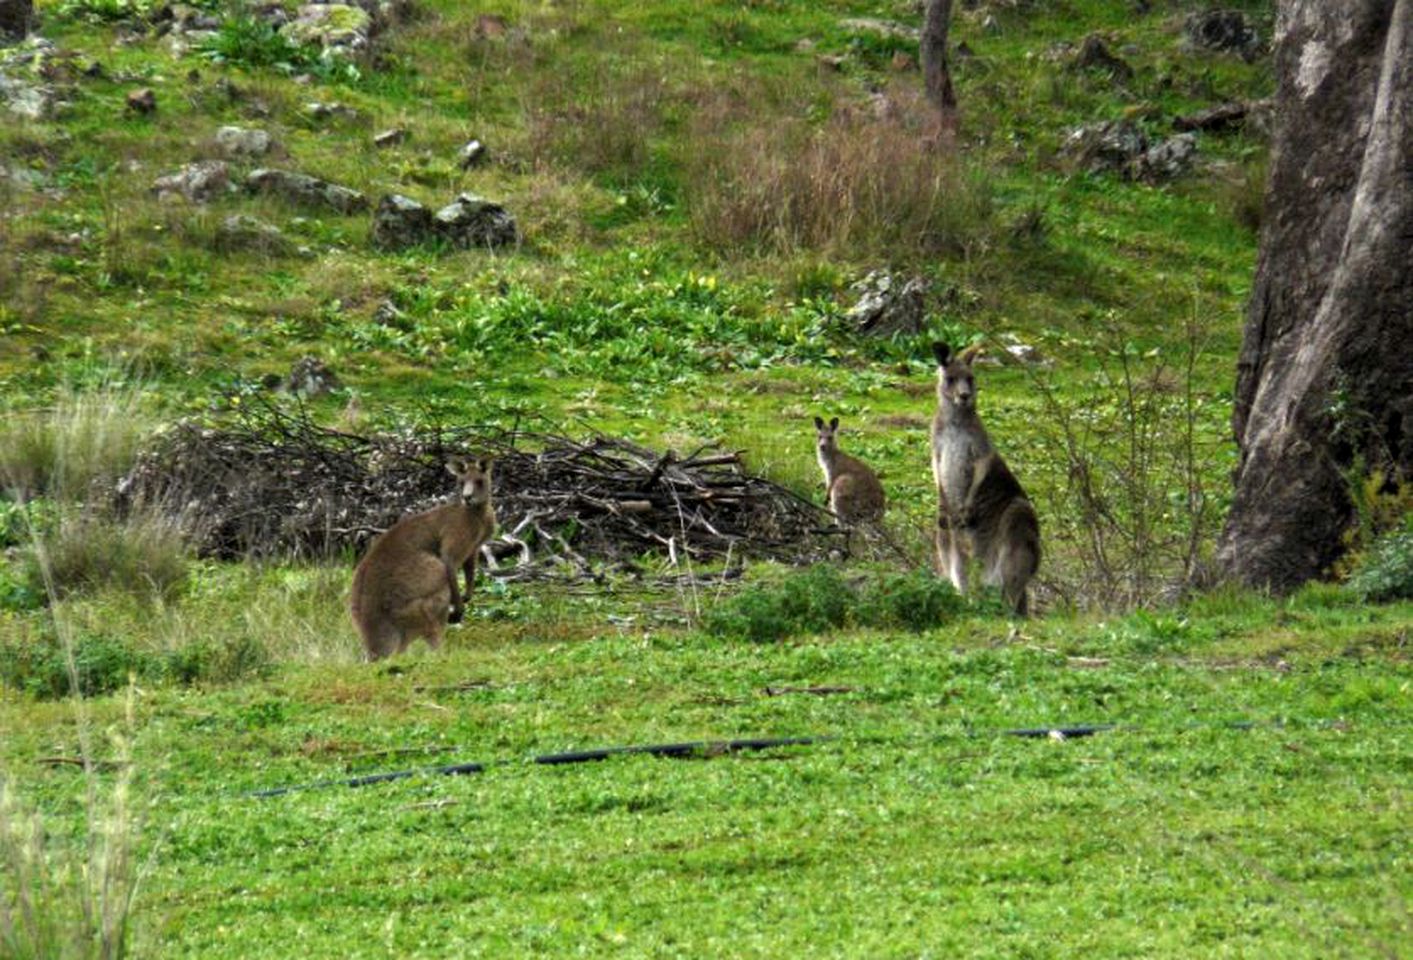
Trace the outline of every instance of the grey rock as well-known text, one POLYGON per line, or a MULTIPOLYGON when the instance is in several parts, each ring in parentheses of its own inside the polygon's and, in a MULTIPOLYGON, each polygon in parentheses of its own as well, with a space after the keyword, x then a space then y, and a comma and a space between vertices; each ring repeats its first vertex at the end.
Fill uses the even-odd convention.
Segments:
POLYGON ((294 252, 294 245, 278 227, 256 217, 244 214, 237 214, 225 218, 216 230, 216 247, 225 251, 251 251, 274 255, 287 255, 294 252))
POLYGON ((873 271, 850 287, 860 295, 855 304, 846 314, 846 318, 854 325, 858 332, 873 336, 889 336, 895 333, 917 334, 923 331, 926 311, 926 294, 929 286, 926 280, 920 277, 901 280, 884 271, 873 271))
POLYGON ((840 26, 846 30, 856 33, 873 33, 888 38, 917 42, 920 37, 920 29, 894 21, 866 17, 864 18, 849 18, 840 21, 840 26))
POLYGON ((1127 82, 1133 78, 1134 72, 1129 64, 1111 52, 1100 36, 1092 34, 1085 38, 1071 63, 1073 68, 1079 70, 1093 70, 1108 73, 1112 78, 1121 82, 1127 82))
POLYGON ((394 128, 376 134, 373 139, 374 146, 381 149, 397 145, 406 142, 409 137, 408 130, 401 128, 394 128))
POLYGON ((169 200, 178 196, 194 203, 204 203, 230 190, 229 169, 224 161, 214 160, 187 164, 175 172, 159 178, 152 184, 152 190, 160 200, 169 200))
POLYGON ((304 106, 303 111, 305 115, 314 120, 343 120, 348 121, 360 119, 360 113, 354 108, 341 103, 310 102, 304 106))
POLYGON ((435 214, 434 223, 437 234, 452 245, 458 247, 490 247, 516 244, 519 239, 518 228, 512 215, 501 205, 464 192, 435 214))
POLYGON ((33 0, 0 0, 0 42, 11 40, 22 40, 27 36, 33 21, 33 0))
POLYGON ((461 148, 458 153, 459 166, 464 170, 478 165, 486 159, 486 148, 478 139, 472 139, 461 148))
POLYGON ((1172 123, 1175 129, 1181 131, 1193 131, 1222 132, 1239 128, 1245 125, 1250 108, 1245 102, 1227 102, 1192 114, 1175 117, 1172 123))
POLYGON ((288 376, 280 386, 285 391, 307 397, 321 396, 340 388, 341 384, 335 373, 320 359, 308 354, 294 363, 288 376))
POLYGON ((1070 131, 1060 151, 1077 168, 1089 173, 1119 173, 1125 176, 1132 176, 1137 161, 1149 148, 1148 138, 1136 124, 1128 120, 1119 120, 1080 127, 1070 131))
POLYGON ((1259 56, 1264 49, 1264 44, 1253 24, 1241 10, 1212 10, 1191 14, 1184 23, 1184 36, 1190 46, 1197 49, 1237 54, 1249 62, 1259 56))
POLYGON ((293 43, 301 45, 316 45, 321 47, 321 56, 345 56, 359 53, 367 48, 373 27, 373 21, 369 14, 359 6, 334 3, 309 3, 299 8, 294 19, 280 28, 280 33, 293 43))
POLYGON ((0 74, 0 100, 10 113, 31 120, 48 120, 57 114, 62 103, 55 89, 50 85, 39 83, 30 83, 0 74))
POLYGON ((376 248, 384 250, 398 250, 424 243, 434 235, 432 212, 417 201, 398 194, 389 194, 381 198, 375 212, 372 230, 372 243, 376 248))
POLYGON ((402 311, 389 299, 384 299, 379 303, 372 316, 372 320, 379 325, 401 329, 408 329, 410 325, 406 314, 402 311))
POLYGON ((273 143, 270 134, 265 130, 232 126, 225 126, 216 131, 215 142, 222 153, 229 158, 260 156, 269 152, 273 143))
POLYGON ((1138 159, 1137 178, 1151 182, 1164 182, 1177 178, 1190 169, 1197 150, 1196 134, 1191 133, 1180 133, 1151 147, 1138 159))
POLYGON ((270 168, 261 168, 250 173, 246 180, 246 186, 253 192, 277 196, 290 203, 313 208, 325 208, 341 214, 349 214, 368 209, 368 198, 361 192, 305 174, 270 168))

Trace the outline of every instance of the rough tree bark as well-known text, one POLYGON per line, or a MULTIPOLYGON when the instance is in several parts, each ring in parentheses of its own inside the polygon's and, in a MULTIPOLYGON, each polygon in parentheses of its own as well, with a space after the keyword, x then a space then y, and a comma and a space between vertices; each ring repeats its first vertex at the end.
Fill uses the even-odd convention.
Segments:
POLYGON ((1229 575, 1248 584, 1284 592, 1325 573, 1343 551, 1342 535, 1354 517, 1347 480, 1353 466, 1386 467, 1413 479, 1413 139, 1413 0, 1281 0, 1276 27, 1276 126, 1258 265, 1239 360, 1233 424, 1240 451, 1234 501, 1218 546, 1218 560, 1229 575))
POLYGON ((927 0, 924 19, 920 37, 920 58, 923 70, 926 96, 938 112, 941 130, 948 133, 955 132, 957 103, 954 89, 951 81, 947 46, 952 0, 927 0))

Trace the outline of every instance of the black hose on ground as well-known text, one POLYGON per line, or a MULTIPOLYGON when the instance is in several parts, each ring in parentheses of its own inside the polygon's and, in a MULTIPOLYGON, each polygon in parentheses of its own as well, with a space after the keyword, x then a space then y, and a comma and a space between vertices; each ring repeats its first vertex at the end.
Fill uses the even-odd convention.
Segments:
MULTIPOLYGON (((627 745, 539 755, 529 759, 533 765, 556 766, 604 760, 614 756, 641 754, 675 758, 719 755, 789 746, 806 746, 839 740, 837 735, 815 735, 811 736, 774 738, 748 738, 719 741, 694 741, 649 745, 627 745)), ((361 787, 409 778, 417 775, 442 776, 459 776, 485 772, 494 762, 469 762, 456 764, 370 774, 352 778, 280 787, 246 793, 242 797, 269 798, 306 790, 336 787, 361 787)), ((1023 738, 1075 739, 1120 729, 1138 730, 1143 728, 1116 724, 1061 726, 968 731, 967 737, 1008 736, 1023 738)), ((1249 730, 1260 724, 1250 721, 1186 724, 1183 729, 1210 727, 1237 730, 1249 730)))

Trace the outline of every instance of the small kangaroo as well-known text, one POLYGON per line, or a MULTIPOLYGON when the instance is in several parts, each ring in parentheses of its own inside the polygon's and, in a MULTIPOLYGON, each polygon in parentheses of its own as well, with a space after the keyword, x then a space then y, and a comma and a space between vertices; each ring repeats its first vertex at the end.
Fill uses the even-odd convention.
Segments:
POLYGON ((875 522, 881 519, 886 506, 884 491, 876 475, 866 464, 840 451, 837 444, 838 417, 834 418, 827 424, 817 415, 814 420, 817 433, 817 455, 824 476, 828 506, 844 523, 875 522))
POLYGON ((984 584, 999 587, 1005 599, 1021 617, 1028 613, 1027 584, 1038 568, 1041 557, 1038 518, 1021 485, 991 443, 975 409, 976 384, 971 364, 979 348, 973 346, 954 355, 945 343, 932 344, 938 367, 938 405, 931 430, 932 466, 938 494, 938 514, 935 541, 935 562, 938 575, 946 575, 960 592, 966 590, 966 564, 969 554, 981 561, 984 584))
POLYGON ((472 592, 478 551, 495 531, 495 515, 491 500, 491 460, 484 458, 468 462, 450 461, 445 466, 459 481, 459 493, 453 501, 402 519, 376 538, 355 570, 349 603, 352 619, 361 636, 369 662, 404 651, 418 635, 425 638, 432 650, 440 646, 446 623, 460 623, 472 592), (465 573, 466 589, 463 597, 457 585, 457 568, 465 573))

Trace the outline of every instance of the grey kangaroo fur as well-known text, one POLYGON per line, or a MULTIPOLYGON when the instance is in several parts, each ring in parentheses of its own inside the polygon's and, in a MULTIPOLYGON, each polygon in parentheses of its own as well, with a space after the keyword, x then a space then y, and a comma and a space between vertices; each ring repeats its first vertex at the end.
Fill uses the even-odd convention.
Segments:
POLYGON ((983 583, 1000 588, 1005 601, 1022 617, 1028 613, 1027 584, 1039 567, 1041 555, 1038 518, 1021 485, 991 443, 975 408, 976 385, 971 363, 978 348, 969 348, 955 355, 945 343, 932 344, 938 367, 938 405, 931 430, 932 466, 939 499, 934 558, 938 574, 947 576, 959 592, 967 589, 967 557, 973 556, 981 563, 983 583))
POLYGON ((460 622, 472 592, 478 551, 495 531, 495 516, 491 498, 491 461, 484 458, 468 462, 448 461, 447 468, 458 480, 458 491, 453 501, 402 519, 375 539, 355 570, 349 602, 351 617, 363 641, 367 659, 373 661, 404 651, 418 636, 424 637, 433 650, 440 646, 446 624, 460 622), (464 572, 466 587, 464 596, 457 584, 457 570, 464 572))
POLYGON ((840 451, 837 443, 838 417, 834 418, 827 424, 817 415, 814 419, 817 437, 817 456, 825 479, 827 503, 830 509, 843 523, 876 522, 882 518, 886 505, 885 494, 876 474, 863 462, 840 451))

